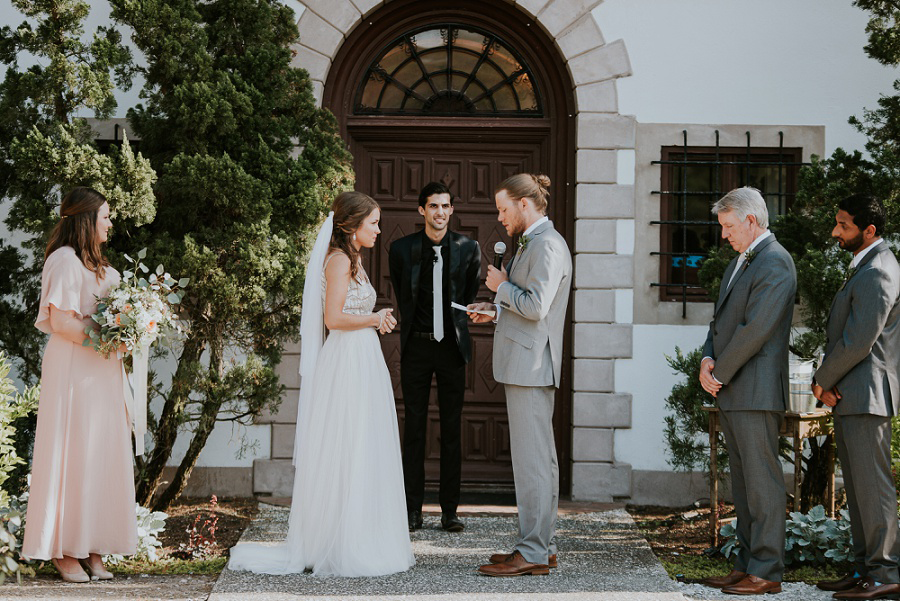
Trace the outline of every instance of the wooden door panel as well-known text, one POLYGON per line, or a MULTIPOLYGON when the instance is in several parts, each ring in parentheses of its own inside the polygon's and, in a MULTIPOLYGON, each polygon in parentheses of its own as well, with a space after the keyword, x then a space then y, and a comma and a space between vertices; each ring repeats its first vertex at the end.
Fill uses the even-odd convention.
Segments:
POLYGON ((415 212, 417 205, 419 192, 422 188, 429 180, 425 180, 425 174, 428 169, 426 157, 420 158, 402 158, 400 167, 402 187, 399 192, 398 200, 408 204, 415 212))

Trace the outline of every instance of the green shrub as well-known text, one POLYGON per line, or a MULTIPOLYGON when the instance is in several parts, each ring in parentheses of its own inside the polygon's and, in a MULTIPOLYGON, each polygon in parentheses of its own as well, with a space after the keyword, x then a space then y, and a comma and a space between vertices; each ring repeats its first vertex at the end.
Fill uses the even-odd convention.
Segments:
POLYGON ((8 356, 0 350, 0 582, 13 575, 20 580, 23 573, 32 573, 31 569, 22 563, 19 555, 20 539, 24 531, 25 509, 27 501, 27 491, 19 495, 10 495, 8 488, 8 480, 17 467, 27 462, 17 454, 15 425, 17 421, 34 413, 37 409, 39 392, 37 387, 30 387, 20 394, 16 389, 9 375, 11 367, 8 356))
MULTIPOLYGON (((834 519, 827 516, 823 506, 817 505, 806 514, 791 512, 786 522, 785 565, 801 565, 822 566, 833 563, 845 563, 850 561, 853 554, 849 512, 845 510, 840 511, 840 519, 834 519)), ((726 558, 736 553, 739 546, 736 535, 736 519, 723 525, 720 531, 723 541, 720 551, 726 558)))

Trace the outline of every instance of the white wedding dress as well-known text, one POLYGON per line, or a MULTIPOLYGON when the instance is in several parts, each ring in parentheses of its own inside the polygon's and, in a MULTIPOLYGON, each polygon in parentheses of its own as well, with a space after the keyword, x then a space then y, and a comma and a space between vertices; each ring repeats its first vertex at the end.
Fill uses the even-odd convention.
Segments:
MULTIPOLYGON (((311 385, 303 384, 298 417, 295 453, 296 470, 287 540, 280 545, 240 544, 231 550, 230 569, 272 574, 298 573, 309 569, 318 576, 376 576, 405 571, 415 563, 408 532, 398 428, 392 385, 375 328, 366 328, 350 331, 331 331, 319 352, 311 385)), ((376 292, 368 281, 351 281, 342 312, 360 315, 371 314, 376 302, 376 292)), ((324 272, 320 280, 324 297, 324 272)))

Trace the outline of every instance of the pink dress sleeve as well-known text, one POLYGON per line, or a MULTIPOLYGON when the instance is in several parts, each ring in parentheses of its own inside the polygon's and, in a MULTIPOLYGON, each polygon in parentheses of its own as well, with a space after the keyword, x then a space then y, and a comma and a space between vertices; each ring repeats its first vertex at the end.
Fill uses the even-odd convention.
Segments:
POLYGON ((62 311, 74 311, 78 319, 83 317, 81 306, 81 292, 84 271, 81 262, 70 247, 62 247, 51 254, 47 259, 42 271, 41 297, 38 316, 34 326, 48 334, 52 333, 49 310, 51 304, 56 308, 62 311))

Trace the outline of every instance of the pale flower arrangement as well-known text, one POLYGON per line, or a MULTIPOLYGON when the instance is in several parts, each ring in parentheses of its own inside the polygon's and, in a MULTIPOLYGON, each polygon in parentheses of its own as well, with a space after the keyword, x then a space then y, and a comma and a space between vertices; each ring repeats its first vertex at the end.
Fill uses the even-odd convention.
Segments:
POLYGON ((90 317, 100 326, 99 330, 89 326, 84 330, 88 337, 84 342, 83 346, 92 346, 104 357, 116 352, 123 344, 129 353, 140 347, 148 348, 159 339, 182 331, 175 308, 182 301, 189 278, 182 278, 176 281, 160 264, 148 277, 149 269, 141 262, 146 256, 146 247, 138 253, 138 259, 133 259, 126 254, 125 259, 132 263, 131 269, 123 271, 121 283, 110 289, 105 297, 98 299, 97 312, 90 317))

